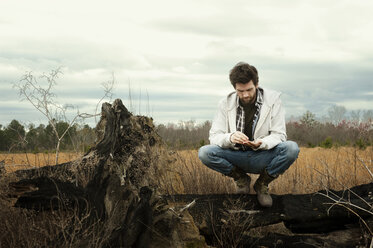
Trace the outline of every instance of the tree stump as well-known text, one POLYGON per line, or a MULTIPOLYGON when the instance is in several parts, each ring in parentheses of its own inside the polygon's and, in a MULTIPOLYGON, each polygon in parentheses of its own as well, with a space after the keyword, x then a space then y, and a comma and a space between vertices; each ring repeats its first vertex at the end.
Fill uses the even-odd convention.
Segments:
MULTIPOLYGON (((188 235, 181 231, 185 226, 181 218, 168 209, 166 203, 157 192, 158 176, 163 167, 175 159, 165 150, 159 136, 154 130, 152 119, 142 116, 133 116, 126 108, 118 98, 112 105, 108 103, 103 103, 101 118, 97 126, 98 138, 96 145, 87 152, 81 159, 68 163, 44 167, 39 169, 25 170, 15 172, 16 178, 10 184, 9 196, 17 199, 14 206, 39 211, 69 211, 78 209, 78 215, 82 215, 89 207, 89 216, 84 219, 84 226, 101 223, 101 238, 100 247, 182 247, 187 244, 199 244, 204 245, 204 240, 192 222, 185 222, 190 226, 188 235)), ((86 244, 90 241, 82 239, 77 246, 86 244)))

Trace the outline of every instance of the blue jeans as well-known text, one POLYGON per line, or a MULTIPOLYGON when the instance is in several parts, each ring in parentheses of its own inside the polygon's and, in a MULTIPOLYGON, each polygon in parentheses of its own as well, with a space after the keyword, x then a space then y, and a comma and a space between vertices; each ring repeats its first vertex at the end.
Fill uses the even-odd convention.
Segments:
POLYGON ((205 165, 214 170, 226 175, 230 173, 234 166, 239 167, 247 173, 258 174, 266 170, 270 176, 276 177, 281 174, 284 173, 297 158, 300 150, 296 142, 290 141, 286 141, 281 143, 269 150, 259 150, 255 151, 251 150, 245 151, 240 151, 229 149, 224 149, 216 145, 207 145, 200 148, 198 154, 199 158, 205 165))

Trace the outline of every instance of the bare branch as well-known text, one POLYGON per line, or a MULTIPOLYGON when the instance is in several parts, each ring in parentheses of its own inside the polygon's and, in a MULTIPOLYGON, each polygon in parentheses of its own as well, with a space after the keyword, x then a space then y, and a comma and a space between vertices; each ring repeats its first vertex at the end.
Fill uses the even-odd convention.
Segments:
POLYGON ((112 75, 112 80, 110 81, 104 82, 100 85, 102 85, 104 89, 104 94, 100 100, 98 102, 95 109, 95 115, 94 113, 95 120, 96 125, 97 123, 97 118, 96 120, 97 112, 98 108, 101 102, 106 98, 108 98, 110 102, 111 101, 113 96, 113 90, 115 82, 115 76, 113 72, 112 75))
POLYGON ((373 173, 372 172, 364 162, 362 159, 358 158, 357 158, 362 164, 366 169, 373 180, 373 173))
MULTIPOLYGON (((348 192, 352 193, 354 195, 364 202, 367 206, 371 207, 370 203, 369 203, 366 201, 361 197, 346 186, 342 183, 335 177, 330 173, 327 167, 327 164, 323 161, 319 159, 318 159, 319 161, 325 165, 326 165, 326 169, 327 171, 329 176, 334 179, 337 183, 343 187, 343 189, 348 190, 348 192)), ((314 168, 313 168, 316 172, 320 173, 320 174, 325 176, 326 175, 316 169, 314 168)))
POLYGON ((48 122, 52 129, 52 131, 57 140, 56 149, 56 164, 58 163, 58 159, 60 147, 62 140, 79 119, 84 119, 98 116, 97 111, 99 105, 103 99, 107 98, 111 99, 113 95, 113 89, 115 81, 114 73, 112 76, 112 80, 102 84, 104 88, 104 96, 99 101, 96 106, 96 110, 95 114, 79 113, 79 109, 70 122, 67 116, 69 111, 73 111, 76 107, 71 104, 60 105, 57 101, 56 96, 53 92, 54 86, 57 86, 57 80, 62 73, 60 67, 55 70, 52 70, 49 74, 44 73, 37 79, 31 72, 27 72, 23 75, 18 83, 13 86, 14 88, 18 89, 20 97, 24 100, 26 100, 31 103, 33 107, 47 118, 48 122), (64 120, 67 124, 67 127, 59 132, 57 125, 60 120, 64 120))
MULTIPOLYGON (((324 196, 333 201, 335 201, 334 202, 328 210, 328 213, 332 207, 337 206, 341 206, 345 208, 359 218, 364 224, 367 229, 370 233, 372 236, 373 234, 373 233, 369 226, 361 217, 358 213, 348 206, 350 206, 360 210, 364 211, 372 215, 373 215, 373 211, 369 211, 356 205, 351 203, 352 202, 342 201, 338 200, 331 197, 327 194, 319 193, 319 194, 324 196)), ((328 204, 327 202, 326 204, 328 204)), ((330 202, 329 204, 331 204, 330 202)))

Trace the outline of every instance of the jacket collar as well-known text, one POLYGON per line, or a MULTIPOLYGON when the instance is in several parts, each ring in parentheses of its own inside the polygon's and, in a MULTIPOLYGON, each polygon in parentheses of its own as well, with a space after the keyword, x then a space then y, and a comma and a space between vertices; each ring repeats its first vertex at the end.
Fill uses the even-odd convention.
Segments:
MULTIPOLYGON (((236 92, 235 91, 228 94, 227 99, 227 110, 230 111, 233 109, 237 109, 237 108, 239 105, 239 97, 238 97, 236 92)), ((259 90, 263 93, 261 95, 257 100, 262 104, 264 101, 264 89, 260 87, 259 86, 257 90, 259 90)))
MULTIPOLYGON (((260 113, 259 119, 257 125, 255 129, 258 130, 263 124, 266 117, 270 111, 271 107, 270 106, 276 101, 278 97, 280 97, 281 93, 279 92, 262 88, 263 92, 263 102, 260 113)), ((236 93, 237 92, 231 92, 227 97, 227 106, 229 125, 230 131, 232 132, 236 131, 236 116, 238 104, 238 97, 236 93)), ((254 132, 254 136, 255 138, 255 134, 254 132)))

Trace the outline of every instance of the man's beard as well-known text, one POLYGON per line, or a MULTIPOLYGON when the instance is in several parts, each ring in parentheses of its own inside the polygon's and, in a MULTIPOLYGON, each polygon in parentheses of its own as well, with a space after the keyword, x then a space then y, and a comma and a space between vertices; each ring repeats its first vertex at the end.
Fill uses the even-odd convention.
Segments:
POLYGON ((249 105, 254 103, 256 99, 256 93, 253 97, 241 98, 240 99, 241 104, 244 105, 249 105))

